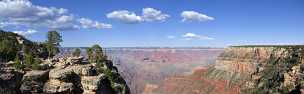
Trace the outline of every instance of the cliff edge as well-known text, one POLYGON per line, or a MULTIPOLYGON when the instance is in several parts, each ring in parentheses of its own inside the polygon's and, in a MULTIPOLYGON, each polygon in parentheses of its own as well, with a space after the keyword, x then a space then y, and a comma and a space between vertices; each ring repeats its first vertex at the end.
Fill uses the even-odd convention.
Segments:
POLYGON ((304 71, 303 73, 304 67, 304 46, 298 45, 289 45, 283 46, 273 45, 273 46, 270 45, 266 46, 233 46, 225 49, 225 50, 217 59, 215 65, 206 72, 205 76, 209 78, 216 79, 227 80, 230 85, 234 86, 238 86, 241 88, 238 93, 244 93, 248 94, 257 93, 257 94, 264 93, 262 94, 269 93, 295 93, 299 94, 300 93, 304 93, 304 71))
MULTIPOLYGON (((113 65, 112 61, 107 59, 105 55, 102 52, 102 48, 96 45, 92 52, 96 52, 91 57, 93 58, 86 59, 78 54, 78 56, 74 56, 52 57, 49 56, 45 57, 46 53, 51 53, 45 50, 45 45, 40 43, 33 42, 17 34, 11 32, 7 32, 0 30, 0 94, 130 94, 130 91, 124 79, 120 75, 117 68, 113 65), (94 60, 94 62, 88 62, 94 60)), ((52 44, 48 44, 49 49, 52 44)))

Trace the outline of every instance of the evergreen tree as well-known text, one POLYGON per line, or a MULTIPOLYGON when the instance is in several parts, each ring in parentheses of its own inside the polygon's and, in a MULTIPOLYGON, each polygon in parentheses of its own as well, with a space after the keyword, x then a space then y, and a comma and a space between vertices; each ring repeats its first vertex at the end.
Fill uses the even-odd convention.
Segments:
POLYGON ((96 45, 98 44, 94 45, 90 48, 87 49, 88 58, 90 63, 100 63, 105 61, 106 60, 106 56, 103 52, 102 48, 98 45, 96 45))
POLYGON ((19 49, 19 44, 17 40, 14 36, 18 36, 16 34, 12 33, 5 32, 1 30, 0 31, 0 58, 4 60, 5 61, 7 61, 14 60, 15 56, 17 53, 19 49))
POLYGON ((106 59, 102 49, 99 45, 95 44, 97 45, 93 45, 92 48, 94 53, 93 57, 93 61, 96 63, 105 61, 105 59, 106 59))
POLYGON ((76 48, 73 53, 73 56, 78 57, 80 56, 81 52, 82 51, 78 48, 76 48))
POLYGON ((34 61, 34 57, 32 53, 29 53, 25 54, 25 59, 24 63, 25 61, 25 65, 27 68, 31 68, 31 67, 34 61))
POLYGON ((35 58, 33 63, 31 65, 31 69, 35 70, 39 70, 40 69, 40 65, 38 65, 42 63, 42 62, 39 58, 35 58))
POLYGON ((48 40, 47 39, 46 47, 48 51, 48 55, 49 57, 53 57, 54 56, 60 52, 59 50, 60 42, 62 42, 62 38, 60 34, 56 31, 49 31, 47 36, 48 40))
POLYGON ((62 36, 56 31, 49 31, 47 36, 48 40, 48 44, 49 43, 55 46, 60 46, 60 42, 62 42, 62 36))
POLYGON ((21 64, 21 61, 18 54, 15 56, 14 63, 14 65, 13 66, 17 69, 23 69, 24 65, 23 67, 23 64, 21 64))
POLYGON ((89 63, 93 63, 93 52, 92 48, 87 48, 86 50, 88 58, 89 63))

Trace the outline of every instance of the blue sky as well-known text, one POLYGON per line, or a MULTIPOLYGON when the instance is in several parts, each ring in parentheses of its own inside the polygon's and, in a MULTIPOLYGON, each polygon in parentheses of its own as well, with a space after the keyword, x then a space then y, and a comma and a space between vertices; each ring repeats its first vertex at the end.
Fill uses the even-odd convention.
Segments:
POLYGON ((1 28, 25 35, 28 38, 37 41, 45 41, 47 31, 52 30, 57 30, 62 34, 64 42, 61 45, 68 47, 90 46, 97 43, 106 47, 135 47, 142 46, 147 47, 151 46, 172 47, 190 47, 194 46, 225 47, 229 45, 254 44, 304 44, 304 0, 174 0, 90 0, 37 0, 27 1, 5 0, 0 2, 0 26, 1 28), (65 18, 64 20, 56 21, 60 18, 65 18), (15 6, 27 5, 20 8, 15 6))

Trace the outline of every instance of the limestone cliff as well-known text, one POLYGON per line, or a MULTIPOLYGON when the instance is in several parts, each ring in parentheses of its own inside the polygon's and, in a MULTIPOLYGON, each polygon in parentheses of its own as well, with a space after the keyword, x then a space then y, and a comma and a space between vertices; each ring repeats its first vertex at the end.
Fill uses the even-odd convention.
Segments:
POLYGON ((226 80, 233 85, 238 85, 241 89, 239 93, 282 93, 303 93, 304 85, 303 73, 304 65, 304 46, 296 45, 291 46, 235 46, 227 48, 225 50, 218 58, 214 67, 209 69, 209 70, 206 74, 207 77, 215 79, 222 79, 226 80))

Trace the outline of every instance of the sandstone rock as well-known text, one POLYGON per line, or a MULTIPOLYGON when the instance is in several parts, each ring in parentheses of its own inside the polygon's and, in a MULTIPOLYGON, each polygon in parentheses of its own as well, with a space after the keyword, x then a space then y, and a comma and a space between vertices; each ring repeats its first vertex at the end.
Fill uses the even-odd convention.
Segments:
POLYGON ((101 74, 97 76, 86 76, 82 77, 81 82, 82 85, 84 90, 89 91, 95 91, 99 88, 99 84, 103 82, 101 81, 104 81, 106 78, 104 74, 101 74))
POLYGON ((72 71, 73 69, 73 72, 79 75, 86 76, 93 76, 97 75, 97 71, 96 67, 92 66, 94 65, 88 64, 86 65, 77 65, 69 67, 72 71))
POLYGON ((66 82, 71 82, 75 80, 79 79, 79 75, 75 74, 71 68, 66 68, 64 69, 58 68, 51 70, 49 74, 50 79, 55 79, 66 82))
POLYGON ((257 47, 250 46, 248 47, 232 47, 226 48, 224 52, 217 58, 216 63, 214 67, 217 70, 227 71, 228 72, 241 73, 241 74, 249 77, 248 79, 244 79, 241 83, 246 83, 240 86, 244 89, 246 94, 246 89, 252 89, 256 90, 261 93, 281 93, 282 91, 291 93, 300 92, 300 89, 304 88, 299 85, 303 80, 304 82, 303 76, 304 76, 302 72, 301 65, 304 61, 303 50, 302 50, 296 46, 287 46, 289 47, 281 46, 269 46, 263 47, 265 46, 257 47))
POLYGON ((48 78, 49 71, 45 71, 33 70, 34 71, 30 71, 28 72, 24 75, 22 80, 25 81, 31 80, 42 81, 46 81, 48 78))
POLYGON ((72 94, 74 89, 73 85, 74 87, 73 83, 69 83, 57 80, 50 80, 44 85, 43 89, 44 93, 51 94, 55 94, 55 93, 59 94, 57 93, 64 94, 72 94))
POLYGON ((23 77, 22 82, 23 82, 20 88, 20 91, 23 93, 42 93, 43 91, 43 87, 44 83, 48 80, 48 72, 50 71, 29 71, 31 72, 27 72, 23 77))
POLYGON ((68 57, 66 60, 67 63, 72 64, 82 64, 83 58, 85 57, 81 56, 79 57, 68 57))
POLYGON ((19 92, 19 87, 20 87, 23 74, 23 73, 13 70, 8 70, 1 68, 0 71, 0 93, 5 94, 14 94, 19 92))
POLYGON ((49 76, 51 77, 49 78, 55 79, 59 79, 63 80, 65 79, 69 79, 69 77, 77 75, 82 76, 92 76, 97 75, 97 73, 96 68, 89 64, 85 65, 77 65, 69 66, 65 68, 56 68, 51 70, 49 76))
POLYGON ((50 69, 53 67, 51 64, 46 63, 43 63, 39 64, 41 70, 45 70, 50 69))
POLYGON ((268 47, 228 47, 230 48, 226 48, 222 54, 220 55, 216 61, 215 69, 216 68, 222 70, 234 72, 238 72, 242 73, 251 74, 258 71, 261 71, 262 69, 263 68, 258 65, 263 65, 268 62, 270 57, 272 56, 274 58, 283 58, 289 56, 290 53, 288 49, 284 48, 268 47))
MULTIPOLYGON (((42 66, 42 70, 27 71, 24 76, 21 72, 16 71, 14 68, 6 66, 0 66, 0 94, 20 94, 18 93, 27 94, 116 94, 123 91, 116 91, 111 87, 112 82, 106 77, 104 73, 97 72, 97 68, 95 64, 83 63, 83 57, 66 57, 68 58, 56 59, 51 59, 45 60, 39 65, 42 66)), ((112 71, 115 75, 115 76, 119 77, 117 73, 117 68, 113 69, 112 62, 108 61, 107 66, 111 67, 112 71)), ((116 85, 117 89, 120 85, 116 85)), ((124 79, 119 79, 122 80, 124 79)), ((123 82, 125 81, 120 81, 123 82)))

